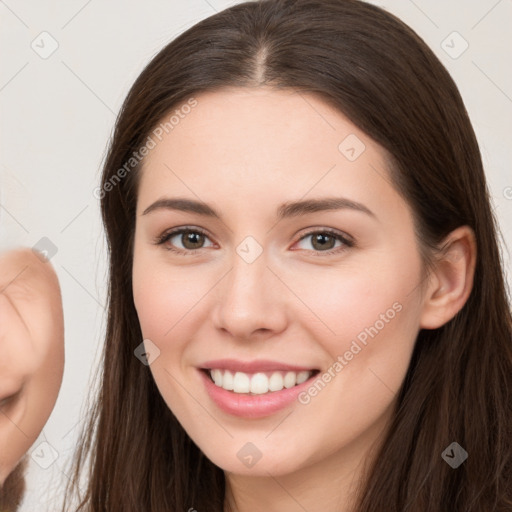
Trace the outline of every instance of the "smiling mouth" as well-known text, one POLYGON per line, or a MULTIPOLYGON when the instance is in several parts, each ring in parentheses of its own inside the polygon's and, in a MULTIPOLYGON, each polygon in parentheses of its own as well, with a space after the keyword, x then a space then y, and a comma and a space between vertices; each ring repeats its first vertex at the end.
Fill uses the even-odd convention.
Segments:
POLYGON ((258 395, 277 392, 297 386, 305 382, 318 374, 320 370, 288 371, 282 370, 273 371, 249 373, 239 371, 235 372, 223 369, 201 369, 216 386, 236 394, 254 395, 258 395))

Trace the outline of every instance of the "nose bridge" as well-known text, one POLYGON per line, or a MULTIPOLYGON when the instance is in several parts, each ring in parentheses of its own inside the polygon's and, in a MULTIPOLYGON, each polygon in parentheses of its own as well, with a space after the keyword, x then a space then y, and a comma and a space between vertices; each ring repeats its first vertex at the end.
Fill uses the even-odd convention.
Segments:
POLYGON ((255 331, 263 329, 275 331, 282 328, 285 314, 282 305, 282 295, 278 290, 278 279, 269 268, 268 253, 253 237, 246 237, 234 250, 231 268, 221 288, 218 304, 217 317, 218 326, 230 331, 235 337, 247 338, 255 331))

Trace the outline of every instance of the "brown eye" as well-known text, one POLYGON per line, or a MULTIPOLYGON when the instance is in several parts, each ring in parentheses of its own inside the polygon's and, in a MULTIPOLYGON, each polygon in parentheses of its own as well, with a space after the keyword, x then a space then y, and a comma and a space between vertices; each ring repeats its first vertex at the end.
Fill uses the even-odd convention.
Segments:
POLYGON ((303 236, 298 242, 302 242, 307 239, 311 240, 310 244, 313 249, 306 248, 306 250, 310 250, 316 256, 323 256, 342 252, 351 247, 355 246, 353 240, 348 237, 343 235, 339 232, 328 229, 324 229, 322 230, 312 231, 303 236), (336 242, 339 242, 339 246, 335 246, 336 242))
POLYGON ((192 231, 186 231, 181 234, 181 240, 183 245, 186 249, 190 249, 192 250, 200 248, 204 242, 205 236, 201 233, 196 232, 192 231))
POLYGON ((170 251, 185 255, 192 254, 197 250, 203 249, 204 247, 205 240, 210 240, 206 233, 198 229, 186 228, 180 228, 163 234, 162 236, 158 238, 156 242, 158 245, 165 244, 165 248, 170 251))
POLYGON ((319 233, 312 236, 312 246, 316 249, 322 250, 335 248, 336 239, 331 235, 323 233, 319 233))

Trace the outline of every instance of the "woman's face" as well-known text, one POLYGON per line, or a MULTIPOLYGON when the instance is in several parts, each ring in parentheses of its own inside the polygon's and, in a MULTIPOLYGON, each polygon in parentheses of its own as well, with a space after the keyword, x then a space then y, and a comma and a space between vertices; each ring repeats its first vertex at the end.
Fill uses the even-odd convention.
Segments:
POLYGON ((192 439, 213 463, 230 472, 256 475, 285 474, 337 456, 345 459, 371 444, 385 428, 407 369, 415 340, 422 323, 421 262, 409 207, 391 184, 382 149, 336 110, 311 94, 267 89, 230 89, 198 95, 196 107, 182 110, 177 122, 162 133, 144 163, 138 195, 133 271, 134 300, 149 356, 150 368, 161 395, 192 439), (189 231, 164 238, 172 230, 185 228, 189 231), (215 384, 204 369, 212 369, 215 384))

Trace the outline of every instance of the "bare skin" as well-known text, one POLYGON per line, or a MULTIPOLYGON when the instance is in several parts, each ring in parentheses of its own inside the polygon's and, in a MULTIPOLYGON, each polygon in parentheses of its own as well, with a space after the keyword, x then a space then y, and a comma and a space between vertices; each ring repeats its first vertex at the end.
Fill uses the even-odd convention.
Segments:
POLYGON ((472 230, 461 226, 446 238, 447 250, 434 271, 425 278, 410 207, 391 184, 382 149, 347 119, 313 95, 261 89, 231 89, 197 95, 198 106, 156 145, 145 161, 138 195, 133 272, 134 299, 144 338, 152 340, 161 353, 149 366, 162 397, 199 448, 226 473, 228 495, 224 510, 279 512, 314 510, 345 512, 352 510, 355 485, 361 479, 363 464, 371 459, 390 420, 397 393, 403 381, 419 329, 433 329, 446 323, 462 308, 471 290, 476 250, 472 230), (295 402, 283 410, 258 419, 238 417, 221 410, 208 395, 198 369, 204 361, 227 357, 243 360, 266 359, 318 369, 336 374, 321 391, 308 393, 308 403, 295 402), (350 207, 279 219, 275 211, 286 202, 337 196, 360 204, 373 213, 350 207), (180 197, 210 204, 222 219, 160 207, 143 214, 156 200, 180 197), (172 229, 183 227, 206 232, 200 248, 191 248, 185 236, 177 234, 158 246, 154 240, 172 229), (325 232, 328 228, 356 242, 351 246, 339 241, 329 244, 330 255, 313 243, 312 232, 325 232), (355 135, 366 149, 352 162, 337 147, 348 135, 355 135), (249 264, 236 250, 249 235, 263 251, 249 264), (248 467, 236 454, 249 441, 262 455, 255 465, 248 467), (352 342, 373 326, 379 332, 350 358, 352 342), (332 367, 340 355, 345 361, 340 372, 332 367))
POLYGON ((46 261, 27 248, 20 248, 0 254, 0 344, 2 355, 0 362, 0 486, 39 436, 55 404, 62 380, 64 365, 64 327, 61 294, 57 276, 50 262, 46 261))

